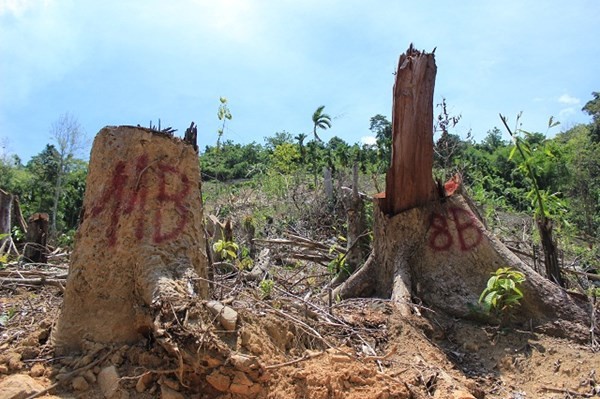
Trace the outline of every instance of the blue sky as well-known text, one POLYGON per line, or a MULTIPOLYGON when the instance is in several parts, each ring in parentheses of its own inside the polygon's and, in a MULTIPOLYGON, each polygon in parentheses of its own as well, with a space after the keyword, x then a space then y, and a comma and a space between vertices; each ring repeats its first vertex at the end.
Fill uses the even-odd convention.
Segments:
POLYGON ((192 120, 199 124, 199 147, 215 144, 219 122, 216 115, 220 96, 227 97, 233 117, 225 131, 224 138, 243 143, 262 140, 276 132, 311 133, 311 115, 320 104, 333 118, 333 128, 319 135, 325 140, 337 135, 350 143, 359 142, 369 136, 369 118, 378 113, 391 117, 392 88, 399 55, 413 42, 418 49, 436 50, 437 74, 435 100, 447 99, 451 112, 464 117, 455 132, 464 135, 471 129, 476 140, 481 140, 489 129, 500 125, 499 111, 513 120, 518 111, 523 111, 523 129, 545 132, 550 115, 562 122, 562 129, 591 120, 580 109, 600 87, 600 2, 596 0, 546 1, 521 0, 489 1, 293 0, 138 0, 0 0, 0 147, 0 151, 19 155, 25 162, 51 142, 50 125, 66 112, 75 116, 91 139, 104 125, 135 124, 148 125, 150 120, 179 129, 179 136, 192 120))

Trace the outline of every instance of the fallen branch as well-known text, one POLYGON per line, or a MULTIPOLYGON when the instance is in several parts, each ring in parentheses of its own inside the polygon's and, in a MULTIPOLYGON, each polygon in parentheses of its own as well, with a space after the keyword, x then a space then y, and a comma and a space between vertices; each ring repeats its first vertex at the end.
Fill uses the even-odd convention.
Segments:
POLYGON ((554 387, 542 386, 541 389, 547 391, 557 393, 562 393, 573 396, 579 396, 588 398, 589 397, 593 397, 594 395, 595 394, 583 393, 579 393, 579 392, 564 388, 558 388, 554 387))
POLYGON ((7 284, 7 285, 11 284, 22 285, 29 285, 40 286, 47 285, 59 287, 62 290, 64 290, 64 283, 66 283, 66 279, 48 279, 43 277, 41 278, 37 278, 33 279, 29 278, 0 278, 0 286, 7 284))

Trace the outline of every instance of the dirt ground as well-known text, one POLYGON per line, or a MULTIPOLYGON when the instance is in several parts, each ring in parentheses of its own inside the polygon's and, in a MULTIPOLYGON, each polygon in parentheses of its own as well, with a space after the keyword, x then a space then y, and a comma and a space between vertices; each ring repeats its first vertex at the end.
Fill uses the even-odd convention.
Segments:
MULTIPOLYGON (((580 344, 529 331, 503 330, 462 320, 450 319, 427 310, 415 308, 417 313, 409 319, 401 319, 390 302, 376 299, 348 300, 329 307, 280 294, 264 299, 243 291, 231 292, 225 302, 239 312, 238 326, 234 332, 223 331, 217 321, 213 323, 214 332, 236 352, 257 360, 266 370, 258 385, 244 382, 244 376, 217 365, 210 376, 200 376, 194 385, 188 377, 184 387, 178 374, 176 360, 159 347, 146 339, 135 345, 116 348, 90 347, 89 351, 73 357, 55 357, 48 341, 62 298, 61 287, 2 283, 0 292, 0 398, 33 398, 41 389, 52 388, 42 397, 69 398, 254 398, 412 398, 495 399, 600 397, 600 355, 590 343, 580 344), (106 390, 103 374, 114 365, 116 391, 106 390), (225 380, 225 388, 220 392, 218 379, 225 380)), ((2 273, 19 273, 9 268, 2 273)), ((50 273, 49 268, 39 272, 50 273)))

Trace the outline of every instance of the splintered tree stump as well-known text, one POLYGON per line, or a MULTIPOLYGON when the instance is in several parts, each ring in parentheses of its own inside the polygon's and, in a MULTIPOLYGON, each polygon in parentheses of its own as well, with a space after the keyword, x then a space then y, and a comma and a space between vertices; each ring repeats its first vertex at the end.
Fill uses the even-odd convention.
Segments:
POLYGON ((62 309, 52 338, 58 353, 81 349, 84 341, 107 343, 134 343, 154 330, 153 322, 164 303, 174 303, 179 299, 192 297, 207 298, 208 286, 206 280, 207 259, 205 238, 203 228, 198 155, 193 146, 169 135, 147 129, 121 126, 104 128, 96 135, 91 155, 85 195, 83 219, 76 235, 76 244, 72 256, 62 309))
POLYGON ((341 298, 373 296, 391 298, 403 316, 413 312, 416 297, 428 307, 453 316, 491 321, 491 317, 478 312, 478 299, 492 272, 502 267, 510 267, 525 274, 526 281, 523 285, 524 297, 512 321, 558 335, 585 340, 589 332, 591 308, 587 301, 572 295, 540 275, 521 261, 487 230, 461 188, 458 175, 444 185, 435 183, 432 176, 433 154, 433 129, 432 98, 435 74, 434 55, 415 51, 412 46, 401 56, 394 90, 392 162, 386 178, 386 192, 374 197, 374 237, 372 254, 362 267, 343 284, 334 290, 333 296, 341 298))
POLYGON ((381 203, 382 210, 388 214, 395 215, 404 210, 425 204, 435 198, 435 185, 432 177, 433 157, 433 99, 436 74, 437 70, 434 55, 416 50, 411 44, 406 53, 400 56, 393 93, 392 126, 393 137, 392 146, 392 162, 386 176, 386 197, 381 203))

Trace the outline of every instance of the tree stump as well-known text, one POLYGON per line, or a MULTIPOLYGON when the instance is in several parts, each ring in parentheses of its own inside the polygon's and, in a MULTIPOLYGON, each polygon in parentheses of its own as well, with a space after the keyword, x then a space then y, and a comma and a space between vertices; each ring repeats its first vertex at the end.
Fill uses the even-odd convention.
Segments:
POLYGON ((19 253, 11 236, 13 226, 18 227, 24 233, 28 232, 24 222, 17 196, 0 189, 0 236, 0 256, 11 254, 19 256, 19 253))
POLYGON ((3 236, 0 239, 0 246, 3 250, 0 254, 0 256, 4 254, 4 248, 10 241, 12 209, 13 199, 14 196, 5 191, 0 189, 0 232, 3 236), (8 236, 4 236, 5 233, 8 236))
POLYGON ((207 298, 208 286, 206 281, 207 257, 203 226, 198 155, 193 146, 168 134, 138 127, 121 126, 103 128, 95 138, 89 165, 82 221, 75 238, 76 243, 72 256, 63 304, 52 339, 58 353, 80 350, 85 340, 103 343, 134 343, 158 328, 154 323, 163 306, 192 297, 207 298))
POLYGON ((49 215, 46 213, 34 213, 28 220, 28 226, 26 240, 27 241, 24 252, 24 257, 26 261, 36 263, 46 263, 48 253, 47 244, 49 221, 49 215))
POLYGON ((460 179, 454 179, 443 185, 435 183, 432 177, 433 153, 433 89, 436 69, 434 55, 416 51, 412 46, 401 56, 394 90, 392 164, 386 177, 386 192, 378 195, 374 200, 374 235, 373 252, 362 268, 334 291, 334 297, 373 296, 389 298, 396 302, 401 313, 407 315, 414 311, 413 300, 417 298, 429 307, 453 316, 482 319, 482 314, 473 311, 491 273, 501 267, 510 267, 525 274, 524 296, 514 322, 536 326, 556 335, 585 339, 589 331, 589 304, 578 297, 573 296, 540 275, 521 261, 487 230, 471 207, 467 197, 461 194, 460 179))

